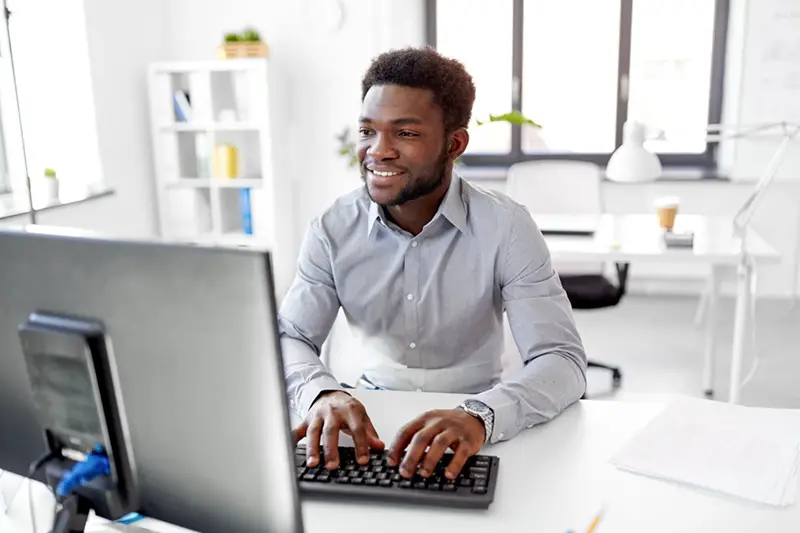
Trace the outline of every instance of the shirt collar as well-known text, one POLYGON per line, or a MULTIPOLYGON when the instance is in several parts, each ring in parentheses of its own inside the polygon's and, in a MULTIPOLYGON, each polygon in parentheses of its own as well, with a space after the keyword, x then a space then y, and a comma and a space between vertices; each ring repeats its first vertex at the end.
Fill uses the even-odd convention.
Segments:
MULTIPOLYGON (((448 190, 437 212, 432 221, 436 219, 440 215, 445 217, 455 227, 462 232, 466 232, 466 210, 462 200, 461 189, 462 191, 461 178, 454 172, 453 172, 448 190)), ((370 200, 367 223, 367 236, 371 235, 375 221, 380 219, 386 226, 388 224, 383 211, 378 204, 370 200)))

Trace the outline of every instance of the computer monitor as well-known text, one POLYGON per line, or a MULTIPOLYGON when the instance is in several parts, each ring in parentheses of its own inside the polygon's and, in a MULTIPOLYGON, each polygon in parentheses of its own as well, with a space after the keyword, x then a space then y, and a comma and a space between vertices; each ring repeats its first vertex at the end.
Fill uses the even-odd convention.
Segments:
POLYGON ((104 324, 117 367, 119 389, 127 423, 141 514, 196 531, 213 532, 261 531, 296 532, 303 530, 294 470, 294 452, 279 344, 270 257, 265 250, 217 248, 180 244, 108 239, 69 231, 30 229, 0 231, 0 468, 27 476, 29 465, 45 451, 44 433, 37 420, 17 330, 32 312, 61 313, 99 320, 104 324))

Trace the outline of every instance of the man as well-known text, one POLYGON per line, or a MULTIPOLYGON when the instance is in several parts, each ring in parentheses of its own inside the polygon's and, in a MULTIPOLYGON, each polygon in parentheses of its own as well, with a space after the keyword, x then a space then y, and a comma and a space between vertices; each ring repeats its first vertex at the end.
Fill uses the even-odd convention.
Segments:
POLYGON ((339 198, 326 212, 312 222, 300 251, 298 274, 280 309, 279 322, 290 402, 306 419, 294 433, 297 440, 307 436, 307 465, 318 465, 321 440, 327 469, 339 467, 337 448, 340 430, 353 436, 358 463, 367 463, 369 449, 385 448, 361 403, 346 393, 317 357, 340 308, 363 340, 367 361, 363 380, 384 389, 469 393, 474 395, 460 406, 421 414, 402 428, 389 449, 388 460, 404 477, 429 476, 448 447, 456 452, 445 474, 453 480, 469 457, 478 452, 484 443, 510 439, 523 429, 551 419, 584 394, 586 358, 568 300, 553 269, 544 239, 526 210, 506 196, 477 189, 453 174, 453 163, 468 147, 467 129, 476 92, 472 80, 461 64, 428 48, 391 51, 376 57, 362 80, 362 107, 357 148, 364 188, 339 198), (500 382, 504 310, 525 365, 522 371, 500 382))

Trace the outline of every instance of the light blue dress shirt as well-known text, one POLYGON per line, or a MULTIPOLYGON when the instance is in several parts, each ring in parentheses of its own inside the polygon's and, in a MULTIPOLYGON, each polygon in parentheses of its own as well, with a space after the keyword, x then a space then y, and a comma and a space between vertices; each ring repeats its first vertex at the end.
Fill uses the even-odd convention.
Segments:
POLYGON ((320 350, 341 307, 364 352, 364 377, 385 389, 465 393, 491 407, 496 416, 490 442, 509 439, 523 429, 551 419, 581 397, 585 390, 586 357, 568 299, 551 264, 545 240, 526 209, 503 194, 481 190, 453 174, 452 181, 436 215, 416 237, 389 222, 378 205, 371 201, 362 188, 340 198, 309 226, 299 255, 297 275, 279 310, 279 326, 290 403, 303 417, 321 391, 342 389, 339 383, 319 359, 320 350), (515 374, 501 381, 504 312, 525 367, 515 374))

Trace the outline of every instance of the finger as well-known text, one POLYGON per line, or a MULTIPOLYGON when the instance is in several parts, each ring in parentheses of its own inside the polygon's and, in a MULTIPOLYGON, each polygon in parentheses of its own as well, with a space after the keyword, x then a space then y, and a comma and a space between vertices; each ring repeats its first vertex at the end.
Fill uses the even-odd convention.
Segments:
POLYGON ((450 462, 445 472, 446 477, 451 480, 456 479, 466 462, 472 454, 464 442, 460 442, 451 461, 450 462))
POLYGON ((304 421, 302 424, 293 430, 294 440, 296 446, 306 435, 308 428, 308 424, 304 421))
POLYGON ((307 435, 307 466, 312 467, 316 466, 319 462, 319 455, 320 441, 322 426, 322 418, 314 418, 308 426, 307 435))
POLYGON ((400 467, 400 473, 405 477, 410 477, 415 474, 428 446, 436 436, 440 432, 442 428, 435 426, 427 427, 416 433, 407 449, 403 460, 400 467))
POLYGON ((434 437, 427 452, 426 453, 420 469, 420 476, 427 477, 433 473, 442 457, 450 445, 458 441, 457 433, 450 431, 444 431, 434 437))
POLYGON ((380 439, 378 434, 374 426, 368 416, 366 417, 367 429, 367 436, 370 448, 377 450, 383 450, 385 446, 384 442, 380 439))
POLYGON ((356 458, 357 462, 362 465, 367 464, 369 460, 369 444, 367 434, 366 413, 359 409, 352 409, 347 418, 347 425, 354 442, 356 458))
POLYGON ((399 464, 405 450, 416 433, 424 427, 425 420, 424 415, 413 420, 401 428, 395 438, 387 457, 387 463, 391 466, 395 466, 399 464))
POLYGON ((326 463, 325 467, 329 470, 333 470, 337 469, 339 465, 338 444, 341 425, 339 419, 332 415, 325 420, 322 430, 323 436, 323 446, 326 463))

